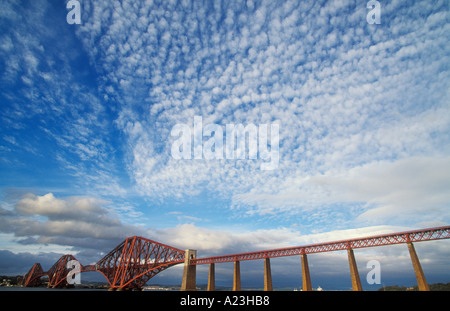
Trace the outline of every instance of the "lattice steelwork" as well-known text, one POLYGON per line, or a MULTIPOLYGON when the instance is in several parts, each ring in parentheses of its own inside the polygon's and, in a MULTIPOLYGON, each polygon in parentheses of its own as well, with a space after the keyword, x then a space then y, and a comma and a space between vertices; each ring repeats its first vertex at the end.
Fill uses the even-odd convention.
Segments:
POLYGON ((184 262, 184 251, 145 238, 133 236, 135 237, 128 238, 120 244, 113 250, 99 261, 95 266, 95 270, 101 272, 107 279, 111 288, 130 289, 137 289, 142 287, 147 281, 158 273, 176 264, 184 262))
POLYGON ((217 256, 202 258, 191 260, 191 264, 197 265, 202 264, 218 263, 261 259, 275 257, 291 256, 296 255, 334 251, 358 248, 370 247, 422 241, 426 241, 450 238, 450 226, 441 227, 418 230, 382 235, 353 239, 325 243, 321 243, 302 246, 252 252, 221 256, 217 256))
POLYGON ((66 285, 67 283, 66 277, 71 269, 67 269, 67 263, 72 260, 76 260, 76 258, 72 255, 64 255, 48 270, 47 274, 49 278, 49 282, 48 286, 51 287, 60 287, 66 285))
POLYGON ((29 271, 24 277, 23 280, 23 286, 27 287, 31 287, 36 286, 39 284, 39 278, 47 274, 44 272, 40 263, 35 263, 29 271))
POLYGON ((63 287, 67 285, 66 277, 71 269, 67 269, 67 263, 72 260, 77 260, 73 255, 63 255, 47 272, 43 271, 42 267, 39 263, 35 263, 28 273, 24 277, 23 282, 23 286, 28 287, 32 287, 38 285, 39 279, 43 276, 48 276, 49 281, 48 283, 48 287, 63 287))
MULTIPOLYGON (((184 262, 185 258, 185 251, 147 239, 141 237, 133 236, 125 240, 94 265, 81 266, 81 271, 99 271, 105 276, 111 289, 140 289, 147 281, 158 273, 174 265, 184 262)), ((228 255, 191 259, 189 264, 193 265, 263 259, 266 258, 288 256, 370 247, 413 242, 436 240, 450 238, 450 226, 373 236, 339 241, 276 249, 228 255)), ((39 278, 45 275, 49 276, 49 286, 60 287, 67 284, 66 278, 69 272, 66 264, 71 260, 77 260, 71 255, 64 255, 50 268, 48 272, 44 272, 40 264, 36 263, 24 277, 23 286, 34 286, 38 285, 39 278)))

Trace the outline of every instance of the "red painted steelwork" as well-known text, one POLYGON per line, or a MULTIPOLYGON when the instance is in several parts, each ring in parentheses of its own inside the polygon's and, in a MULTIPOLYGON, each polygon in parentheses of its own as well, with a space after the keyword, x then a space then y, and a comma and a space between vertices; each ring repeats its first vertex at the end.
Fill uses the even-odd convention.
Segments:
POLYGON ((49 282, 48 286, 51 287, 60 287, 66 285, 67 281, 66 280, 67 274, 69 273, 70 269, 67 268, 67 263, 72 260, 76 260, 76 258, 72 255, 64 255, 48 270, 47 274, 49 278, 49 282))
POLYGON ((113 250, 99 261, 95 266, 95 270, 101 272, 106 278, 111 288, 116 289, 128 289, 141 288, 147 281, 158 273, 174 265, 184 262, 184 251, 173 247, 140 237, 135 236, 126 239, 113 250))
POLYGON ((444 227, 440 227, 417 230, 367 237, 316 244, 268 250, 236 254, 209 257, 193 259, 190 263, 195 265, 250 260, 307 254, 343 250, 358 248, 370 247, 397 244, 411 242, 426 241, 450 238, 450 225, 444 227))
POLYGON ((43 270, 41 264, 39 263, 35 263, 29 271, 24 277, 23 280, 23 286, 27 287, 31 287, 36 286, 39 284, 39 278, 46 274, 43 270))
MULTIPOLYGON (((151 278, 160 272, 174 265, 185 262, 185 254, 183 250, 141 237, 133 236, 125 240, 94 265, 81 266, 81 271, 99 271, 105 276, 112 289, 139 289, 151 278)), ((220 256, 191 259, 190 264, 194 265, 259 259, 343 250, 397 244, 403 243, 446 239, 450 239, 450 226, 441 227, 387 234, 360 238, 292 247, 220 256)), ((52 267, 48 272, 44 272, 40 264, 36 263, 24 277, 23 282, 24 286, 36 286, 40 277, 47 275, 49 279, 49 286, 58 287, 66 285, 66 279, 69 272, 66 262, 77 259, 71 255, 63 255, 52 267)))
POLYGON ((48 287, 62 287, 67 285, 66 278, 70 270, 67 267, 67 263, 71 260, 77 260, 73 255, 63 255, 47 272, 43 271, 42 267, 39 263, 35 263, 28 273, 25 276, 23 282, 23 286, 27 287, 31 287, 35 286, 39 283, 39 279, 43 276, 48 276, 49 281, 48 283, 48 287))
MULTIPOLYGON (((94 265, 81 266, 81 272, 92 271, 97 271, 102 273, 106 278, 109 284, 112 289, 140 289, 147 281, 158 273, 176 264, 184 262, 184 251, 164 244, 140 237, 135 236, 126 239, 109 253, 94 265)), ((44 272, 40 264, 36 262, 24 278, 23 285, 26 287, 36 286, 40 277, 47 275, 49 278, 49 287, 62 287, 68 284, 66 279, 70 271, 67 267, 67 263, 71 260, 77 260, 73 255, 64 255, 50 268, 48 272, 44 272)))

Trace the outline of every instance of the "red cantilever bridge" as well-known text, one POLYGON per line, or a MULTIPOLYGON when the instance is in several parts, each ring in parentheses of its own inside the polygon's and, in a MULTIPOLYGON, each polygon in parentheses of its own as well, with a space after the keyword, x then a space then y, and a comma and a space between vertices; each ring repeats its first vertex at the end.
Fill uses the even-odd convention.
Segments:
MULTIPOLYGON (((134 236, 126 239, 94 265, 81 265, 80 272, 97 271, 103 274, 107 280, 111 289, 139 289, 151 278, 160 272, 174 265, 184 262, 185 252, 179 249, 141 237, 134 236)), ((71 265, 67 264, 72 260, 76 260, 74 256, 70 255, 64 255, 45 273, 40 264, 36 262, 28 273, 24 276, 23 285, 27 287, 35 286, 38 282, 40 277, 44 276, 48 276, 49 280, 48 286, 53 288, 58 287, 63 287, 67 285, 67 278, 72 269, 71 265)))
MULTIPOLYGON (((184 263, 184 270, 181 290, 195 290, 196 284, 196 265, 209 264, 208 290, 215 290, 215 263, 234 262, 234 273, 233 290, 240 290, 240 261, 264 259, 264 290, 272 290, 272 282, 270 266, 270 258, 297 255, 301 256, 303 290, 312 290, 307 258, 307 254, 344 250, 347 250, 352 281, 353 290, 362 290, 361 284, 354 256, 353 249, 407 243, 418 284, 420 290, 429 290, 417 255, 414 248, 413 242, 437 240, 450 238, 450 226, 431 228, 345 240, 292 247, 235 254, 220 256, 196 258, 196 250, 188 250, 184 251, 149 239, 135 236, 128 238, 111 251, 94 265, 81 265, 80 272, 89 271, 97 271, 103 274, 107 280, 111 290, 139 290, 147 281, 160 272, 176 264, 184 263)), ((69 262, 76 259, 71 255, 64 255, 47 271, 43 270, 40 264, 36 263, 24 277, 23 286, 36 286, 41 276, 49 276, 49 287, 62 287, 68 284, 68 276, 73 275, 69 262)))

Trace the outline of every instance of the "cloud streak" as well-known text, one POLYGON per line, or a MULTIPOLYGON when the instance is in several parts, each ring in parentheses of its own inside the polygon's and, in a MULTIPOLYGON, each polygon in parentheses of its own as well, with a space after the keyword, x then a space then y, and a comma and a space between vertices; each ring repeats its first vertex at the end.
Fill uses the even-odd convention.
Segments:
POLYGON ((443 174, 449 169, 450 113, 448 85, 450 80, 449 13, 446 3, 439 1, 383 2, 381 25, 368 25, 366 3, 357 1, 139 1, 81 1, 82 25, 70 25, 65 22, 66 8, 48 1, 4 1, 0 15, 0 102, 0 170, 3 176, 0 215, 0 229, 26 245, 70 245, 94 259, 100 253, 89 245, 103 244, 112 247, 125 236, 140 233, 180 247, 186 245, 214 253, 239 249, 280 245, 297 245, 297 237, 328 231, 339 237, 341 230, 363 226, 376 231, 379 226, 426 227, 448 223, 450 216, 447 211, 449 178, 443 174), (260 171, 261 159, 174 159, 170 153, 175 137, 169 135, 175 124, 185 124, 191 127, 195 116, 201 116, 204 124, 215 124, 223 128, 228 124, 279 124, 279 162, 276 170, 260 171), (8 187, 21 188, 21 195, 11 202, 8 187))
MULTIPOLYGON (((86 22, 77 32, 91 58, 99 63, 106 75, 107 94, 114 89, 121 108, 117 124, 127 135, 130 174, 141 194, 152 197, 195 196, 204 190, 212 191, 225 198, 230 197, 243 207, 248 199, 247 193, 264 192, 260 200, 253 200, 264 214, 269 203, 264 198, 293 191, 292 186, 283 181, 295 179, 308 180, 320 174, 329 176, 379 162, 400 163, 410 157, 427 155, 439 157, 445 154, 449 125, 445 86, 448 81, 448 56, 441 31, 448 26, 439 23, 448 15, 438 6, 416 3, 407 6, 394 2, 383 8, 383 25, 368 25, 365 19, 367 9, 352 2, 329 1, 324 3, 312 2, 229 2, 217 4, 194 2, 131 5, 127 0, 121 3, 95 3, 85 5, 86 22), (275 122, 280 124, 280 168, 276 173, 258 172, 255 163, 248 161, 174 161, 170 156, 171 139, 170 130, 176 123, 191 123, 195 115, 202 116, 205 121, 224 125, 228 123, 257 124, 275 122), (281 190, 280 183, 287 186, 281 190)), ((316 197, 309 184, 302 183, 298 190, 305 202, 313 201, 316 197)), ((278 207, 278 211, 292 210, 289 203, 278 207)), ((320 201, 327 205, 335 201, 320 201)))

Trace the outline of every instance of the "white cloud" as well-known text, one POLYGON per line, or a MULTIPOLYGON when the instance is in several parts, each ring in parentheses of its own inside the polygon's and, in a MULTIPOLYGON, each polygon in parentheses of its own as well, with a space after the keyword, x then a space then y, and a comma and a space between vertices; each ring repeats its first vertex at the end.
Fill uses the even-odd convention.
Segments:
MULTIPOLYGON (((206 5, 200 1, 163 2, 83 1, 82 26, 63 28, 64 19, 48 18, 51 11, 44 0, 21 8, 9 1, 4 3, 0 14, 8 26, 0 37, 1 96, 6 102, 0 114, 1 123, 9 129, 2 133, 2 163, 13 163, 19 150, 50 158, 49 166, 66 174, 68 187, 87 196, 63 197, 28 194, 20 198, 12 209, 1 208, 0 229, 34 250, 48 243, 47 249, 61 251, 71 245, 73 250, 94 251, 93 260, 102 251, 110 250, 125 237, 137 234, 179 247, 198 249, 200 255, 216 255, 336 240, 448 223, 450 152, 449 69, 449 13, 443 2, 413 2, 391 1, 382 7, 382 24, 368 26, 366 3, 342 1, 225 1, 206 5), (201 115, 207 125, 280 123, 280 160, 278 170, 261 172, 259 160, 176 160, 171 157, 171 128, 178 123, 192 124, 195 115, 201 115), (236 220, 270 220, 253 225, 261 230, 213 229, 224 226, 210 216, 185 210, 171 215, 181 223, 187 221, 205 221, 210 229, 187 224, 153 230, 149 210, 139 210, 124 199, 134 191, 153 202, 207 195, 228 203, 236 220), (81 66, 89 55, 90 66, 81 66), (135 188, 129 189, 128 178, 135 188)), ((410 264, 405 248, 377 248, 376 252, 358 250, 357 260, 380 259, 383 273, 396 272, 389 259, 406 266, 410 264)), ((345 255, 332 253, 325 256, 311 256, 311 270, 317 274, 336 274, 333 264, 347 266, 345 255)), ((417 247, 422 256, 425 270, 447 257, 448 244, 434 248, 425 243, 417 247)), ((284 259, 289 272, 299 268, 298 259, 284 259)), ((151 208, 152 214, 161 207, 157 205, 151 208)))
POLYGON ((236 206, 246 205, 253 206, 252 213, 273 213, 280 209, 293 213, 316 212, 329 209, 333 204, 337 204, 341 210, 348 203, 347 212, 352 212, 355 222, 378 224, 429 223, 440 225, 447 222, 450 216, 447 207, 450 202, 450 197, 447 190, 450 185, 450 179, 446 173, 450 168, 450 162, 449 158, 414 157, 392 161, 376 161, 346 170, 334 170, 321 175, 312 176, 304 178, 289 178, 275 188, 263 188, 245 193, 235 195, 233 198, 236 206), (350 211, 353 205, 349 203, 358 203, 363 204, 364 208, 354 211, 350 211))
POLYGON ((21 244, 45 244, 65 246, 69 245, 77 250, 82 249, 96 249, 100 252, 114 246, 126 237, 134 235, 145 235, 145 230, 141 227, 122 223, 118 217, 119 213, 107 209, 109 202, 91 197, 78 197, 56 198, 50 193, 42 196, 26 194, 14 204, 14 210, 4 215, 0 223, 1 232, 13 233, 21 244), (99 249, 98 245, 102 245, 99 249))
POLYGON ((374 207, 358 216, 357 220, 381 223, 414 221, 444 223, 448 221, 449 215, 447 206, 450 201, 450 196, 447 190, 450 185, 450 178, 445 172, 450 169, 450 158, 409 158, 390 163, 382 162, 369 164, 361 167, 352 169, 344 179, 327 180, 332 188, 335 187, 336 197, 341 197, 347 200, 366 202, 370 206, 374 207))
MULTIPOLYGON (((398 232, 413 229, 409 227, 389 226, 375 226, 346 230, 336 230, 319 233, 306 234, 286 228, 282 228, 271 230, 261 230, 254 232, 233 232, 209 230, 191 225, 185 225, 172 228, 167 228, 157 235, 160 240, 170 241, 169 244, 184 248, 196 249, 198 258, 210 256, 279 248, 329 242, 375 235, 398 232)), ((388 285, 401 284, 409 286, 414 285, 414 272, 409 253, 405 244, 380 247, 362 248, 354 250, 360 277, 364 290, 372 290, 378 287, 369 285, 366 281, 366 277, 371 269, 366 267, 367 263, 372 260, 376 260, 380 263, 381 281, 382 285, 388 285)), ((314 287, 320 286, 326 290, 339 289, 345 288, 351 290, 350 274, 348 270, 348 259, 345 251, 330 252, 308 255, 308 259, 312 282, 314 287)), ((447 240, 415 243, 416 251, 419 255, 423 269, 429 282, 440 282, 447 277, 446 261, 449 251, 447 240)), ((272 277, 275 286, 299 286, 301 282, 301 268, 299 256, 271 258, 272 277)), ((241 262, 241 269, 243 286, 263 287, 263 269, 261 260, 241 262)), ((231 264, 216 264, 216 284, 231 286, 233 273, 231 264)), ((197 285, 207 281, 207 270, 205 266, 199 266, 197 272, 197 285)), ((177 272, 175 268, 169 272, 181 276, 181 266, 177 272)))
MULTIPOLYGON (((68 175, 68 179, 80 188, 88 188, 94 193, 124 195, 124 190, 119 185, 116 168, 116 157, 112 139, 106 134, 113 130, 112 122, 108 114, 110 108, 101 100, 95 85, 91 85, 90 68, 86 65, 82 49, 73 33, 66 31, 68 25, 64 19, 55 18, 54 14, 59 8, 54 9, 45 1, 38 1, 23 6, 7 3, 7 18, 2 36, 5 40, 4 48, 0 51, 2 62, 8 69, 0 77, 2 81, 1 96, 5 104, 0 116, 5 129, 18 143, 5 158, 23 154, 27 161, 21 165, 32 167, 44 157, 48 166, 59 170, 68 175), (28 156, 32 150, 34 158, 28 156)), ((64 13, 64 5, 61 12, 64 13)))
MULTIPOLYGON (((124 2, 83 2, 83 24, 76 27, 75 31, 98 76, 99 93, 78 83, 70 65, 29 34, 30 25, 4 35, 3 53, 8 53, 3 80, 12 83, 23 73, 22 80, 30 83, 23 92, 28 103, 41 103, 43 99, 47 106, 28 104, 20 108, 11 103, 2 115, 8 124, 25 123, 24 115, 53 116, 40 126, 60 146, 55 158, 80 181, 78 185, 88 192, 111 196, 127 194, 118 176, 130 177, 140 194, 153 199, 184 198, 208 192, 219 198, 231 201, 231 207, 250 215, 286 216, 305 214, 305 218, 323 218, 324 222, 369 221, 375 225, 399 219, 402 211, 408 213, 408 223, 449 221, 444 207, 449 198, 444 191, 449 179, 439 174, 440 165, 446 169, 450 126, 448 98, 449 60, 447 37, 449 26, 441 23, 448 15, 443 4, 435 6, 422 2, 405 5, 393 1, 385 6, 381 25, 367 25, 365 3, 298 1, 229 2, 207 6, 200 2, 184 3, 124 2), (280 162, 277 171, 261 172, 259 161, 199 160, 178 161, 170 156, 172 127, 177 123, 191 124, 195 115, 201 115, 204 121, 224 125, 228 123, 257 124, 276 122, 280 124, 280 162), (57 67, 52 67, 52 57, 62 62, 63 76, 57 67), (116 136, 125 144, 112 143, 116 136), (26 73, 20 63, 30 64, 26 73), (11 53, 12 48, 24 53, 11 53), (362 206, 353 210, 355 202, 362 206), (49 70, 39 72, 41 66, 49 70)), ((32 213, 40 210, 39 197, 26 206, 32 213)), ((68 208, 69 203, 51 200, 57 210, 68 208)))
POLYGON ((410 227, 390 226, 376 226, 362 227, 354 229, 336 230, 305 234, 298 230, 291 228, 282 227, 274 229, 262 229, 253 231, 237 230, 215 230, 199 227, 193 224, 185 224, 174 227, 169 227, 164 229, 152 231, 153 236, 152 238, 164 243, 184 249, 191 248, 199 251, 199 257, 213 256, 219 254, 224 255, 245 252, 274 249, 286 247, 298 246, 336 241, 404 231, 412 229, 410 227))
MULTIPOLYGON (((235 16, 225 7, 226 21, 238 17, 233 23, 220 23, 218 9, 195 8, 191 10, 181 10, 174 14, 165 5, 127 12, 131 7, 117 8, 117 19, 101 33, 91 32, 91 18, 80 30, 87 49, 95 52, 90 45, 90 36, 95 35, 102 44, 108 42, 123 42, 128 54, 140 62, 133 62, 117 53, 103 59, 102 65, 109 72, 112 82, 133 78, 134 84, 118 86, 118 92, 123 94, 125 109, 139 107, 150 113, 141 115, 131 114, 127 115, 133 123, 137 120, 143 125, 130 136, 131 174, 142 194, 154 197, 194 195, 205 189, 233 198, 236 205, 258 205, 261 213, 274 213, 323 204, 327 206, 340 201, 321 188, 313 178, 319 175, 349 174, 354 169, 381 161, 418 156, 438 157, 447 152, 445 132, 449 130, 448 107, 445 103, 445 87, 448 75, 437 67, 447 57, 436 49, 443 39, 433 29, 426 33, 419 26, 407 31, 403 22, 395 19, 388 20, 388 16, 395 13, 395 6, 387 8, 385 20, 392 30, 399 26, 394 39, 386 27, 370 28, 365 24, 365 9, 335 2, 320 6, 315 3, 287 3, 263 2, 251 12, 242 7, 233 8, 235 16), (280 122, 280 170, 270 175, 257 171, 254 162, 174 161, 170 156, 170 129, 176 123, 190 123, 195 114, 218 123, 237 122, 247 123, 280 122), (131 38, 138 29, 120 17, 131 13, 137 15, 141 24, 149 32, 141 32, 141 39, 150 46, 151 52, 131 38), (133 99, 124 96, 138 85, 144 91, 133 99), (441 61, 432 60, 439 55, 441 61), (145 84, 150 78, 152 85, 145 84)), ((422 7, 416 3, 410 7, 412 17, 422 7)), ((108 4, 99 4, 104 12, 111 10, 108 4)), ((432 17, 424 22, 434 25, 432 17)))
POLYGON ((100 199, 85 197, 75 197, 64 200, 55 198, 52 193, 48 193, 48 194, 41 196, 30 194, 25 195, 22 199, 17 202, 16 209, 20 214, 29 215, 39 215, 47 217, 50 219, 83 218, 88 218, 94 215, 100 216, 107 211, 100 207, 108 202, 100 199))

